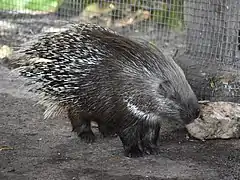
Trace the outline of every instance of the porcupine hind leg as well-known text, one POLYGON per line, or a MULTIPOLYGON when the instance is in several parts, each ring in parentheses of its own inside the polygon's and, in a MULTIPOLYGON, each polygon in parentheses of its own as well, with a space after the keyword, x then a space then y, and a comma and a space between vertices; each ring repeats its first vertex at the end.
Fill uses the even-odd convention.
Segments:
POLYGON ((132 157, 140 157, 145 155, 143 154, 158 154, 159 150, 157 144, 157 142, 159 138, 160 127, 160 123, 156 123, 152 124, 141 120, 137 120, 135 124, 132 125, 127 127, 120 131, 119 136, 122 142, 125 156, 132 157))
POLYGON ((97 121, 99 131, 101 134, 103 138, 108 137, 116 137, 116 133, 114 125, 110 123, 105 123, 99 120, 95 120, 96 123, 97 121))
POLYGON ((72 127, 72 131, 76 132, 79 137, 85 142, 87 143, 91 143, 95 141, 95 136, 91 128, 91 120, 89 116, 85 115, 82 113, 76 110, 77 109, 70 108, 68 111, 68 117, 71 122, 72 127))

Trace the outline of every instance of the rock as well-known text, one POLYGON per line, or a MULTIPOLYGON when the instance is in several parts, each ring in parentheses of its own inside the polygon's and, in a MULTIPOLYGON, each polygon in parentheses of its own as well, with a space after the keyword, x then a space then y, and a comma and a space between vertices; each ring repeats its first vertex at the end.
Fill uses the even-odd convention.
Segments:
POLYGON ((0 47, 0 59, 7 58, 12 54, 12 52, 11 48, 5 45, 1 46, 0 47))
POLYGON ((201 105, 201 112, 202 110, 201 116, 186 126, 187 129, 191 136, 204 141, 204 140, 211 139, 222 139, 239 138, 240 136, 240 104, 229 102, 225 102, 222 101, 218 102, 202 102, 201 105))

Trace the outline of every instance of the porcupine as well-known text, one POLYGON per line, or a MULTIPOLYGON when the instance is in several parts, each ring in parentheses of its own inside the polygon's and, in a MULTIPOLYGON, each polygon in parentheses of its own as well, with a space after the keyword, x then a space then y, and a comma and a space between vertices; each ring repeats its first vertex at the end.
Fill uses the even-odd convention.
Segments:
POLYGON ((138 157, 147 154, 156 154, 158 151, 158 142, 161 123, 164 120, 171 120, 180 121, 187 124, 194 120, 198 116, 200 111, 198 102, 196 96, 188 82, 183 71, 174 61, 171 57, 164 55, 160 49, 153 45, 144 41, 134 40, 119 34, 109 28, 105 28, 94 24, 77 24, 64 31, 60 32, 49 33, 37 39, 35 43, 21 51, 21 56, 19 57, 20 67, 17 69, 20 75, 29 79, 28 85, 30 89, 40 95, 39 103, 46 105, 45 118, 59 114, 66 109, 73 129, 85 142, 94 142, 95 136, 91 128, 91 120, 98 123, 100 132, 104 134, 110 134, 115 133, 119 136, 123 146, 125 156, 134 157, 138 157))

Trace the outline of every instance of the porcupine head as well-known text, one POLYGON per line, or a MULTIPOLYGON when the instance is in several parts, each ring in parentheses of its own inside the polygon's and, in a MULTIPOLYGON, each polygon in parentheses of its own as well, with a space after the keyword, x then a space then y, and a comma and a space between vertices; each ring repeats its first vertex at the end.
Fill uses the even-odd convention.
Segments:
POLYGON ((124 101, 126 103, 127 111, 124 115, 125 119, 123 123, 128 123, 120 134, 120 137, 124 146, 126 156, 140 156, 145 153, 150 154, 157 152, 157 143, 160 127, 163 120, 170 120, 182 122, 186 125, 198 117, 200 111, 197 99, 182 70, 174 61, 171 57, 166 56, 158 49, 154 46, 147 43, 136 43, 129 41, 127 46, 128 52, 126 52, 125 57, 129 60, 122 69, 119 77, 124 77, 121 90, 124 101), (128 124, 130 118, 133 124, 128 124))

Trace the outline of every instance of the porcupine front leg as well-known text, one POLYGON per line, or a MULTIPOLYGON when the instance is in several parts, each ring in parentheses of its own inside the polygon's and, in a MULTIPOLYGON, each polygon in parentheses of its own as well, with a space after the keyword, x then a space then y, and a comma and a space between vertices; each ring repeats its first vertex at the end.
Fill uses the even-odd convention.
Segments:
POLYGON ((160 123, 152 123, 146 122, 142 120, 135 120, 136 123, 129 126, 123 129, 123 130, 119 132, 119 136, 122 142, 124 148, 124 152, 125 156, 132 157, 140 157, 145 155, 143 154, 158 154, 158 149, 157 142, 159 138, 160 127, 160 123))
POLYGON ((95 136, 91 128, 91 119, 87 115, 83 115, 83 113, 81 113, 75 109, 70 108, 68 111, 68 117, 71 122, 72 127, 72 131, 76 132, 81 139, 85 142, 87 143, 91 143, 95 141, 95 136))
POLYGON ((141 141, 143 145, 143 150, 145 154, 158 154, 159 152, 158 144, 159 134, 161 126, 160 123, 154 123, 152 124, 148 122, 144 122, 142 128, 141 141))

